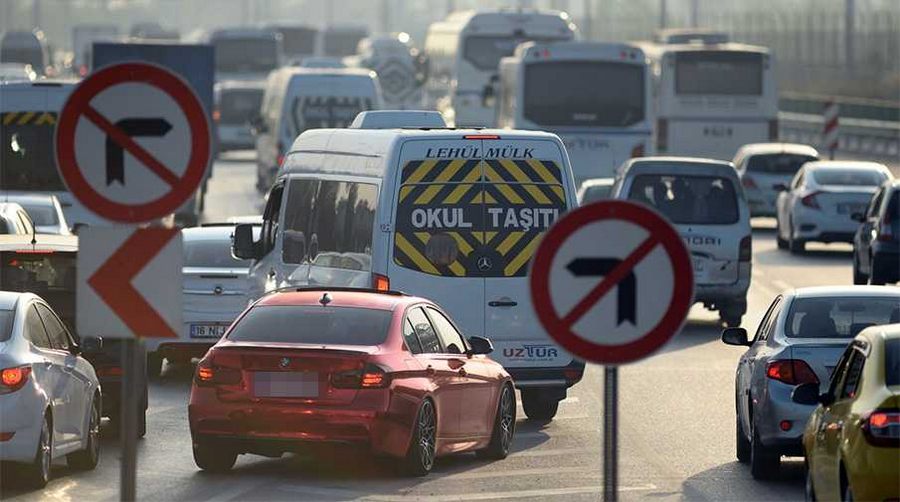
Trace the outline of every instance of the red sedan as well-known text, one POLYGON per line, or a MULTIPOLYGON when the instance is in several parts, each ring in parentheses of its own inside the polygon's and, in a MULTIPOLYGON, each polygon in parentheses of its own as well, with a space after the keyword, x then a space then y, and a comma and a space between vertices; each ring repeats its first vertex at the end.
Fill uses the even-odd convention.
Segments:
POLYGON ((189 417, 195 463, 203 470, 222 471, 232 468, 238 454, 253 453, 272 457, 300 449, 310 443, 334 442, 367 443, 374 452, 400 458, 406 473, 423 476, 431 470, 435 456, 468 451, 490 458, 501 459, 507 457, 514 432, 516 408, 512 379, 502 366, 486 356, 493 350, 489 340, 478 337, 464 338, 447 315, 434 302, 397 293, 335 288, 274 293, 261 299, 243 313, 220 341, 210 349, 197 367, 190 398, 189 417))

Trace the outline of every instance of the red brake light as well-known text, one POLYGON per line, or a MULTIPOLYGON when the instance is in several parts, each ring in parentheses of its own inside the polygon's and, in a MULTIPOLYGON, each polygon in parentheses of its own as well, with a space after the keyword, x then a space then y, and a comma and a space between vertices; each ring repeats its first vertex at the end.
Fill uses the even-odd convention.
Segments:
POLYGON ((863 417, 861 425, 864 435, 869 443, 876 446, 900 446, 900 410, 875 410, 868 415, 863 417))
POLYGON ((497 140, 501 139, 499 135, 481 134, 473 134, 471 135, 467 135, 463 136, 463 139, 474 140, 497 140))
POLYGON ((4 394, 14 392, 23 387, 27 380, 31 372, 31 366, 18 366, 20 367, 7 368, 0 371, 0 383, 3 383, 0 387, 0 394, 4 394))
POLYGON ((822 209, 815 197, 821 193, 817 191, 809 194, 801 198, 801 204, 807 207, 815 209, 822 209))
POLYGON ((221 118, 221 114, 219 110, 217 109, 215 109, 212 114, 212 117, 215 122, 219 122, 221 118))
POLYGON ((367 371, 362 375, 361 382, 361 388, 378 388, 383 386, 387 377, 385 372, 379 368, 375 368, 375 371, 367 371))
POLYGON ((195 383, 200 386, 236 385, 242 383, 242 373, 240 368, 232 367, 222 364, 224 362, 233 362, 231 361, 226 361, 227 357, 216 358, 211 352, 198 363, 195 375, 195 383))
POLYGON ((893 241, 895 238, 892 227, 890 218, 886 214, 881 224, 879 225, 877 233, 877 241, 888 242, 893 241))
POLYGON ((360 369, 351 370, 332 373, 330 379, 332 387, 342 389, 382 388, 388 386, 390 374, 384 369, 377 365, 369 363, 360 369))
POLYGON ((643 157, 645 154, 645 147, 643 143, 639 143, 632 148, 630 157, 633 158, 639 157, 643 157))
POLYGON ((819 384, 819 380, 813 371, 804 360, 789 359, 783 360, 772 361, 768 363, 766 373, 767 377, 791 385, 799 385, 805 383, 812 383, 819 384))
POLYGON ((373 286, 376 291, 383 291, 385 292, 390 290, 390 281, 388 277, 383 275, 377 274, 373 274, 373 286))
POLYGON ((661 154, 667 150, 667 138, 668 134, 667 129, 668 124, 666 119, 658 119, 657 124, 657 149, 661 154))
POLYGON ((122 376, 123 372, 122 368, 118 366, 102 366, 96 368, 96 372, 98 377, 105 376, 122 376))
POLYGON ((743 238, 740 243, 739 254, 739 261, 746 262, 750 262, 752 258, 752 237, 748 235, 743 238))

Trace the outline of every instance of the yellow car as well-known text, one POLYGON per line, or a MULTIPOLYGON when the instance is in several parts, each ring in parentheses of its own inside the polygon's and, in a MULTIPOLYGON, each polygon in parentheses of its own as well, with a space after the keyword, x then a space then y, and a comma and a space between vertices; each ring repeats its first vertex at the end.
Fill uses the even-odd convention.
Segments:
POLYGON ((792 400, 802 404, 820 404, 809 419, 802 440, 806 456, 807 472, 806 491, 808 500, 831 501, 869 500, 880 501, 900 499, 900 323, 866 328, 849 345, 834 370, 828 392, 819 395, 818 384, 802 384, 793 391, 792 400))

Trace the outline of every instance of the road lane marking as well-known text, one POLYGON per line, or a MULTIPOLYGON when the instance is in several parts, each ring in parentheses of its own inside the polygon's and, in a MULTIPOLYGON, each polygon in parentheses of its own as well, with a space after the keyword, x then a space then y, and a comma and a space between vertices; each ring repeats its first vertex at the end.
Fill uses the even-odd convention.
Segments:
MULTIPOLYGON (((283 491, 311 495, 339 497, 343 499, 362 500, 367 500, 379 502, 455 502, 461 500, 471 501, 476 500, 518 499, 528 497, 556 497, 570 495, 593 493, 599 495, 602 491, 602 485, 593 485, 569 487, 506 491, 461 493, 449 495, 436 495, 432 494, 414 495, 373 495, 344 489, 322 488, 316 488, 306 485, 302 486, 292 485, 282 485, 277 488, 283 491)), ((651 491, 657 489, 656 485, 650 484, 626 486, 619 486, 619 492, 640 491, 651 491)))

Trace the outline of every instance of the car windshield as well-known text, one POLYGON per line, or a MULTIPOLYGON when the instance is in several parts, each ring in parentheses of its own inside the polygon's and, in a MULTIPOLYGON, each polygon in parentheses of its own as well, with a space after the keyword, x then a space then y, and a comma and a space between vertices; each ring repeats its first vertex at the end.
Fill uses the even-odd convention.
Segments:
POLYGON ((184 267, 191 267, 226 268, 249 268, 250 263, 249 260, 243 260, 235 258, 231 253, 231 242, 228 240, 199 240, 185 239, 183 243, 184 261, 184 267))
POLYGON ((864 169, 836 168, 826 168, 812 170, 812 175, 818 185, 862 186, 877 186, 884 182, 886 178, 885 174, 879 171, 864 169))
POLYGON ((739 216, 736 192, 732 181, 726 178, 713 176, 695 176, 651 175, 637 175, 629 192, 628 199, 654 207, 675 224, 720 225, 737 223, 739 216))
POLYGON ((227 340, 248 342, 275 343, 292 343, 322 345, 348 345, 371 346, 384 343, 392 316, 392 311, 353 307, 326 307, 317 306, 258 306, 253 308, 242 317, 227 336, 227 340))
POLYGON ((10 251, 0 253, 0 291, 31 292, 43 298, 62 319, 74 334, 75 324, 76 253, 57 251, 42 253, 28 250, 20 252, 10 251))
POLYGON ((899 338, 885 340, 885 364, 886 386, 895 386, 900 385, 900 338, 899 338))
POLYGON ((12 327, 15 314, 15 311, 11 310, 0 310, 0 342, 6 341, 11 337, 12 331, 12 327))
POLYGON ((799 298, 792 303, 785 327, 785 335, 789 337, 804 338, 852 338, 868 326, 887 324, 900 321, 900 296, 895 297, 844 297, 822 298, 799 298))
POLYGON ((29 215, 36 226, 53 226, 59 224, 57 212, 53 206, 35 204, 28 204, 20 203, 29 215))
POLYGON ((778 153, 780 154, 753 155, 749 160, 747 164, 747 172, 754 173, 783 175, 788 176, 793 176, 800 168, 804 163, 817 160, 815 157, 805 155, 778 153))
POLYGON ((56 168, 56 162, 53 155, 55 114, 39 112, 7 112, 2 114, 4 126, 0 128, 0 179, 0 189, 5 190, 39 191, 44 192, 63 191, 65 188, 56 168))

